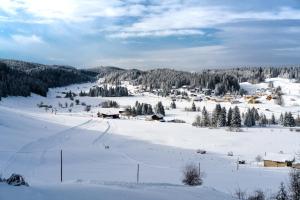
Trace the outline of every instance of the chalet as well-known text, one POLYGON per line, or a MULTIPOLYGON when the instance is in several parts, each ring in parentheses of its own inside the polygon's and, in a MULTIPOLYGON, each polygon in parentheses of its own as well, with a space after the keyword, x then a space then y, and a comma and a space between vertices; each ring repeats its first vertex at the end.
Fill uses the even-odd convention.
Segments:
POLYGON ((97 113, 97 116, 101 118, 117 119, 121 118, 120 117, 119 114, 111 114, 97 113))
POLYGON ((293 162, 295 161, 295 157, 291 155, 287 154, 280 153, 276 154, 272 153, 270 153, 266 155, 263 160, 264 164, 264 167, 292 167, 293 162))
POLYGON ((163 117, 163 115, 159 114, 155 114, 151 116, 151 120, 161 121, 164 120, 163 117))
POLYGON ((128 110, 126 109, 122 110, 120 110, 119 113, 119 115, 125 117, 130 117, 134 115, 128 110))

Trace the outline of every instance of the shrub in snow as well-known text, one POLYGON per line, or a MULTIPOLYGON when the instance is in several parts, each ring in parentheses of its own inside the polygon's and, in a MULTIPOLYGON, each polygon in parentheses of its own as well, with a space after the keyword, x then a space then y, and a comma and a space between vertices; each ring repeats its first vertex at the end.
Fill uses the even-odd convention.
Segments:
POLYGON ((257 155, 255 158, 256 162, 261 162, 263 158, 262 157, 261 155, 257 155))
POLYGON ((15 186, 23 186, 21 185, 29 186, 29 185, 21 175, 17 174, 13 174, 6 180, 7 184, 15 186))
POLYGON ((199 168, 194 164, 188 164, 190 165, 186 165, 183 171, 183 178, 182 182, 186 185, 193 186, 201 185, 203 182, 201 175, 199 171, 199 168))
POLYGON ((242 200, 246 200, 247 199, 246 196, 246 192, 241 190, 240 188, 236 190, 233 196, 233 199, 242 200))
POLYGON ((229 127, 225 130, 232 132, 242 132, 243 130, 241 128, 237 127, 229 127))
POLYGON ((207 153, 206 150, 200 149, 199 148, 196 152, 200 154, 206 154, 207 153))
POLYGON ((227 156, 233 156, 233 152, 231 151, 227 153, 227 156))
POLYGON ((246 199, 249 200, 265 200, 266 199, 263 191, 259 190, 258 190, 254 192, 255 193, 251 195, 246 199))

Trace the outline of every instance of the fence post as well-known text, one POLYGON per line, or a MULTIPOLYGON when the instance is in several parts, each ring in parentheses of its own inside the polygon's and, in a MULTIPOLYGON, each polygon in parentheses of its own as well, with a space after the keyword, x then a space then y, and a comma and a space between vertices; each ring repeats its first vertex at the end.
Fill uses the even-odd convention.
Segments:
POLYGON ((139 182, 139 164, 137 164, 137 185, 139 182))
POLYGON ((62 159, 63 159, 62 154, 62 149, 60 152, 60 179, 62 183, 63 178, 62 180, 63 173, 63 169, 62 162, 63 164, 62 159))
POLYGON ((201 175, 200 172, 200 161, 198 164, 198 168, 199 172, 198 170, 199 176, 201 175))
POLYGON ((239 158, 238 156, 237 163, 237 172, 239 169, 239 158))

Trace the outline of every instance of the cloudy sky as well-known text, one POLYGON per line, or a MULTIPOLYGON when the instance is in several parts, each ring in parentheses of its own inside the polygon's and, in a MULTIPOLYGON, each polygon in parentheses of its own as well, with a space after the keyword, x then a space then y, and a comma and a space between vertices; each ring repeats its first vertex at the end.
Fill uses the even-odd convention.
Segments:
POLYGON ((105 65, 111 65, 130 68, 146 68, 169 67, 180 69, 195 70, 210 67, 243 66, 300 64, 300 0, 160 0, 4 0, 0 0, 0 58, 18 59, 50 64, 67 64, 81 67, 105 65))

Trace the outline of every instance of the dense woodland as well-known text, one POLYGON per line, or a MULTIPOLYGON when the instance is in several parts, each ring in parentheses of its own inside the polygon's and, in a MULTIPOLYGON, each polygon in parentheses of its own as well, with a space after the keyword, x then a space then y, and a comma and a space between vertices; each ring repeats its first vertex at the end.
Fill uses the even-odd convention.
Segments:
MULTIPOLYGON (((31 92, 44 96, 46 96, 48 89, 52 87, 58 87, 76 83, 80 83, 95 80, 95 77, 104 78, 105 82, 113 84, 117 84, 121 81, 127 80, 137 85, 139 84, 148 87, 148 89, 162 89, 162 95, 167 95, 173 87, 179 88, 184 85, 201 88, 205 88, 214 90, 216 95, 222 95, 228 92, 242 94, 246 93, 240 87, 239 83, 246 81, 253 83, 257 83, 263 81, 267 78, 280 77, 300 79, 300 67, 258 67, 252 68, 248 67, 240 68, 224 69, 204 70, 200 72, 187 72, 168 69, 156 69, 145 71, 134 69, 127 70, 115 67, 102 67, 85 70, 80 70, 67 66, 45 65, 27 62, 11 60, 0 60, 0 97, 13 96, 29 96, 31 92)), ((111 96, 126 96, 126 94, 119 95, 120 90, 116 93, 111 96)))
POLYGON ((111 68, 110 70, 106 70, 107 73, 102 73, 101 77, 105 78, 105 81, 109 83, 113 83, 124 80, 130 81, 136 84, 141 84, 151 89, 161 89, 167 92, 173 87, 178 88, 184 85, 215 90, 216 95, 222 95, 228 92, 242 94, 245 92, 240 89, 239 83, 247 81, 251 83, 258 83, 263 81, 267 78, 278 77, 293 78, 299 80, 300 78, 300 67, 267 67, 261 68, 256 67, 254 68, 246 67, 244 68, 221 69, 209 70, 205 70, 195 73, 180 71, 169 69, 158 69, 143 71, 135 69, 127 70, 123 70, 111 68))
POLYGON ((76 83, 81 83, 90 81, 94 80, 96 74, 92 72, 80 70, 71 67, 61 66, 51 66, 32 63, 20 61, 8 60, 0 60, 0 97, 15 96, 30 96, 31 92, 42 96, 46 96, 49 88, 54 87, 59 87, 68 85, 76 83))

